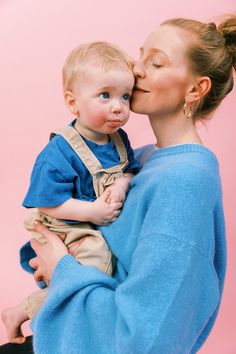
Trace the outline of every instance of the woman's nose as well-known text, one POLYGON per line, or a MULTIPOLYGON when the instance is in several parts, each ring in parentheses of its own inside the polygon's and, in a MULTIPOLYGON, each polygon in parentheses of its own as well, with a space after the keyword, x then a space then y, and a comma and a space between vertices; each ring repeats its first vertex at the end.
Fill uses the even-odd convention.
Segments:
POLYGON ((133 66, 133 72, 134 76, 140 78, 144 78, 145 76, 145 71, 143 65, 141 61, 136 61, 133 66))

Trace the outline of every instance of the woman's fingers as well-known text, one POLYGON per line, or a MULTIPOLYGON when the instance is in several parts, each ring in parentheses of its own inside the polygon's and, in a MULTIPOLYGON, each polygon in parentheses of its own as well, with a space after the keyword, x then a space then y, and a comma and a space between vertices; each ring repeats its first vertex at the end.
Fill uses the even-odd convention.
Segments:
POLYGON ((38 232, 42 235, 47 239, 54 238, 52 237, 57 237, 57 235, 49 230, 46 226, 41 223, 40 221, 36 220, 34 223, 34 230, 38 232))
POLYGON ((31 239, 30 242, 31 246, 36 253, 37 253, 38 250, 41 244, 36 240, 35 239, 31 239))
POLYGON ((36 253, 37 257, 30 260, 29 265, 36 269, 34 273, 34 277, 36 281, 45 280, 47 284, 48 284, 54 270, 58 262, 64 255, 68 254, 68 249, 57 234, 49 230, 43 225, 39 222, 36 222, 34 229, 42 235, 42 241, 39 241, 33 238, 30 242, 32 247, 36 253))
POLYGON ((37 257, 30 259, 29 264, 32 268, 37 269, 38 267, 38 261, 37 257))
POLYGON ((37 281, 41 281, 44 280, 44 279, 40 271, 40 269, 38 269, 38 257, 34 257, 36 258, 32 258, 29 262, 29 265, 33 268, 35 269, 34 275, 33 275, 35 280, 37 281))
POLYGON ((39 270, 36 270, 34 273, 34 279, 37 281, 41 281, 45 279, 43 277, 39 270))

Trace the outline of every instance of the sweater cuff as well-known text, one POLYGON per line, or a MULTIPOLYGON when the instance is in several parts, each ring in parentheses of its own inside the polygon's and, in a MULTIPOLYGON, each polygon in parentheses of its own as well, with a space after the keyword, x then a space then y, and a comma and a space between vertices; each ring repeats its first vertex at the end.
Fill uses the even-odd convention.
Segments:
POLYGON ((78 291, 83 288, 89 286, 101 286, 110 288, 114 290, 118 285, 117 280, 110 276, 93 266, 83 265, 78 262, 72 255, 66 254, 59 261, 53 273, 50 284, 49 289, 49 293, 53 293, 59 291, 65 291, 68 295, 68 290, 70 287, 71 291, 78 291))
POLYGON ((81 265, 74 257, 69 254, 66 254, 59 260, 53 273, 50 283, 50 287, 57 284, 57 283, 62 281, 64 277, 69 273, 67 272, 71 272, 72 268, 77 267, 81 267, 81 265))

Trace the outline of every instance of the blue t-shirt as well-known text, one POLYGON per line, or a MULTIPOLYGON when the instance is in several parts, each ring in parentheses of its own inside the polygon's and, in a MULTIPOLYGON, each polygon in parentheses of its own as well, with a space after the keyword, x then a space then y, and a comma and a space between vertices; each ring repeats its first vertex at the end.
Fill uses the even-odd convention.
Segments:
MULTIPOLYGON (((31 177, 29 189, 23 202, 23 206, 27 208, 42 207, 51 207, 59 205, 71 198, 88 201, 94 201, 96 197, 93 186, 92 178, 88 170, 76 153, 62 136, 56 135, 47 145, 38 156, 34 165, 31 177)), ((120 158, 114 143, 111 139, 107 144, 100 145, 88 140, 83 138, 100 162, 103 168, 108 168, 120 163, 120 158)), ((120 128, 119 133, 125 145, 129 162, 124 172, 128 172, 137 173, 140 166, 138 161, 136 161, 126 133, 120 128)))

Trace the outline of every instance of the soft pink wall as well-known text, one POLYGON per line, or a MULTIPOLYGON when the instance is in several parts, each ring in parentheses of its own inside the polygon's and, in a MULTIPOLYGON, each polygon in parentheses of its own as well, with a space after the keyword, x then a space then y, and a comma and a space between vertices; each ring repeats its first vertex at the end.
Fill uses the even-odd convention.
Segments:
MULTIPOLYGON (((146 35, 163 20, 171 17, 186 16, 208 21, 213 20, 220 15, 236 10, 235 0, 200 0, 196 1, 176 0, 157 1, 153 0, 138 1, 134 0, 98 0, 53 0, 47 1, 31 0, 0 0, 0 25, 1 71, 0 83, 1 143, 0 153, 2 166, 0 175, 2 210, 2 223, 1 232, 6 241, 2 241, 0 260, 1 294, 0 309, 16 303, 26 294, 36 288, 31 277, 22 271, 18 263, 18 252, 20 245, 30 237, 21 225, 26 211, 20 205, 26 191, 34 158, 47 141, 49 133, 52 129, 66 125, 71 119, 64 106, 62 96, 60 70, 65 57, 72 48, 79 43, 92 40, 107 40, 118 44, 135 57, 146 35)), ((235 96, 235 89, 226 100, 208 126, 199 129, 204 141, 218 156, 220 162, 223 184, 228 246, 228 270, 223 301, 217 322, 211 335, 201 352, 203 354, 236 354, 235 328, 236 324, 236 308, 234 302, 236 291, 235 271, 236 267, 236 243, 235 239, 236 227, 235 219, 236 209, 236 192, 235 188, 236 172, 234 154, 236 150, 235 128, 235 96)), ((154 141, 146 117, 132 115, 126 128, 134 147, 154 141)), ((6 342, 6 338, 3 326, 0 323, 0 343, 6 342)))

